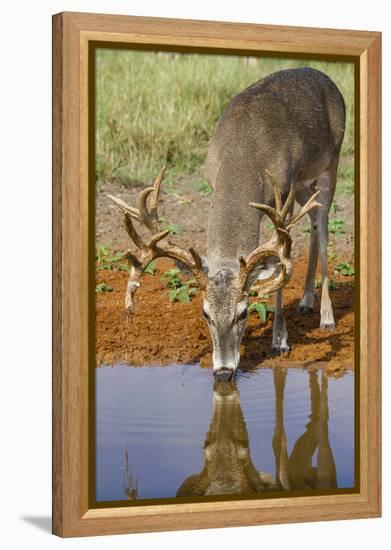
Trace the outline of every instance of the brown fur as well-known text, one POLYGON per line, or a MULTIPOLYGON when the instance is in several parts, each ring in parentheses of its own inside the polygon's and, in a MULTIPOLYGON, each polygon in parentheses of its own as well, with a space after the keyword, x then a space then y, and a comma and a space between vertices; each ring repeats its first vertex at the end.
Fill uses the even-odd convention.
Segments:
MULTIPOLYGON (((279 71, 257 82, 232 99, 219 120, 210 146, 206 163, 205 174, 214 190, 209 217, 206 262, 210 289, 205 296, 215 320, 224 316, 222 326, 216 325, 215 341, 225 329, 226 320, 235 318, 236 301, 242 300, 242 296, 235 297, 230 281, 216 288, 215 281, 219 274, 231 270, 231 282, 239 269, 239 256, 246 257, 259 246, 261 210, 250 207, 249 203, 261 203, 274 206, 274 196, 267 173, 271 175, 277 186, 284 202, 292 185, 297 200, 303 207, 317 189, 319 193, 318 199, 323 208, 310 211, 311 225, 311 242, 308 271, 303 298, 300 303, 300 312, 312 311, 315 292, 315 274, 319 254, 322 274, 321 328, 334 329, 335 325, 328 289, 327 249, 328 233, 328 214, 335 191, 337 169, 345 124, 345 104, 341 93, 331 79, 321 72, 310 68, 279 71), (226 311, 223 316, 216 298, 226 311)), ((283 309, 281 289, 276 292, 276 304, 273 331, 272 352, 279 354, 289 351, 283 309)), ((266 267, 256 266, 248 280, 263 279, 266 267)), ((231 369, 235 354, 231 345, 229 365, 231 369)), ((238 348, 238 338, 234 344, 238 348)))
POLYGON ((339 153, 343 138, 345 122, 345 106, 343 98, 335 84, 322 72, 308 68, 279 71, 257 82, 231 100, 219 121, 209 149, 205 171, 205 175, 214 189, 209 221, 208 238, 208 259, 213 265, 225 258, 237 259, 239 255, 247 255, 258 245, 260 212, 249 207, 248 202, 273 203, 272 195, 264 176, 265 168, 271 173, 279 185, 284 196, 288 191, 291 182, 314 178, 328 167, 339 153))

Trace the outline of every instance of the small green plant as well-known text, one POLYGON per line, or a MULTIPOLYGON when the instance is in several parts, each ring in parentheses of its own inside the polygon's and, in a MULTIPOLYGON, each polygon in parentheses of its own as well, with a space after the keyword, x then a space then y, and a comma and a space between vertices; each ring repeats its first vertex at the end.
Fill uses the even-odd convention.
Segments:
POLYGON ((105 245, 101 245, 95 258, 97 265, 97 270, 125 271, 129 271, 129 266, 124 260, 123 254, 119 253, 113 254, 109 247, 105 245))
POLYGON ((178 275, 182 272, 177 268, 173 268, 169 270, 168 270, 161 276, 161 280, 164 280, 167 284, 167 286, 172 287, 176 287, 181 286, 182 282, 182 281, 178 275))
POLYGON ((345 233, 344 229, 343 228, 345 222, 343 220, 337 219, 332 219, 334 220, 329 220, 328 226, 329 232, 333 234, 338 237, 345 233))
POLYGON ((155 274, 157 270, 156 263, 153 261, 151 261, 147 266, 143 272, 151 275, 155 275, 155 274))
POLYGON ((109 292, 113 291, 113 287, 105 283, 101 283, 96 286, 96 292, 100 293, 109 292))
POLYGON ((262 321, 265 322, 269 313, 274 313, 275 309, 274 306, 271 305, 261 301, 257 301, 252 303, 249 308, 249 312, 255 311, 259 316, 262 321))
POLYGON ((342 263, 337 264, 334 269, 342 275, 347 276, 355 275, 354 274, 355 272, 354 267, 350 266, 349 264, 345 262, 340 262, 342 263))
POLYGON ((183 231, 183 227, 177 224, 170 223, 163 227, 163 230, 169 230, 171 234, 176 235, 178 235, 182 233, 183 231))
POLYGON ((207 197, 208 197, 213 194, 213 189, 206 180, 200 180, 196 182, 195 186, 197 190, 198 191, 203 195, 207 197))
POLYGON ((109 248, 105 245, 101 245, 98 250, 98 252, 95 258, 98 263, 103 263, 105 259, 109 254, 110 253, 109 248))
POLYGON ((302 233, 305 234, 309 234, 311 232, 311 228, 310 227, 306 227, 302 229, 302 233))
POLYGON ((178 301, 182 303, 187 303, 191 301, 192 297, 196 294, 196 289, 192 286, 196 283, 195 279, 189 279, 188 281, 184 282, 180 276, 181 272, 178 268, 174 268, 167 271, 162 275, 161 279, 166 282, 168 289, 168 297, 171 302, 178 301))

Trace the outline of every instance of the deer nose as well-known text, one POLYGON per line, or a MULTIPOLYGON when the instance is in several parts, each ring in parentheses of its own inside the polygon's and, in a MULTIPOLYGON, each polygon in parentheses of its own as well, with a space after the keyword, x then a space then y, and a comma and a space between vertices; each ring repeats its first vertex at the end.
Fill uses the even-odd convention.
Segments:
POLYGON ((227 368, 223 367, 216 371, 214 371, 214 376, 216 381, 218 382, 229 381, 233 378, 234 372, 234 370, 232 369, 227 368))

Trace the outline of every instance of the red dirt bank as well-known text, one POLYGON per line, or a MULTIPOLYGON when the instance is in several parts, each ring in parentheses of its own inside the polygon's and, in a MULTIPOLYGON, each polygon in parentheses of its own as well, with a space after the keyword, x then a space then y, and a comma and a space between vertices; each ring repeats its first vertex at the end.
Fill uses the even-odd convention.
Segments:
MULTIPOLYGON (((159 365, 200 362, 203 367, 211 364, 211 343, 207 326, 201 315, 201 295, 199 291, 190 304, 168 302, 166 285, 160 278, 162 273, 173 266, 169 260, 163 259, 158 262, 158 272, 153 276, 145 274, 135 299, 135 313, 132 318, 125 319, 123 306, 125 290, 128 276, 126 272, 97 271, 97 284, 104 282, 113 287, 113 292, 97 293, 96 310, 96 348, 97 364, 127 363, 134 365, 154 364, 159 365)), ((284 299, 287 325, 291 350, 287 357, 275 357, 271 355, 272 315, 264 324, 255 312, 250 314, 248 325, 242 344, 242 354, 241 367, 250 368, 261 364, 266 365, 283 363, 287 366, 301 366, 316 362, 320 366, 327 361, 327 370, 335 374, 354 367, 354 289, 353 278, 332 274, 337 287, 331 294, 337 326, 335 331, 319 331, 319 299, 312 315, 300 315, 297 311, 306 269, 306 259, 295 259, 292 279, 284 291, 284 299)))

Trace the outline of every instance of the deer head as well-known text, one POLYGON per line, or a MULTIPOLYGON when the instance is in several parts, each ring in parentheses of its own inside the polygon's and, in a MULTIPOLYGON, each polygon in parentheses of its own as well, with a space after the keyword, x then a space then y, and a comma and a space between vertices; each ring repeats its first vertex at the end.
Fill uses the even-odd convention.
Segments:
POLYGON ((289 230, 311 209, 321 205, 316 201, 317 191, 293 218, 290 214, 294 199, 293 184, 286 200, 282 205, 281 194, 271 175, 267 172, 274 194, 275 208, 265 204, 249 203, 249 206, 260 210, 270 218, 274 227, 274 234, 268 242, 259 246, 246 257, 240 257, 233 261, 228 259, 225 268, 221 269, 216 273, 210 273, 206 259, 201 257, 193 248, 186 249, 166 240, 170 230, 161 231, 157 212, 160 189, 165 170, 164 166, 153 185, 140 192, 137 208, 128 205, 121 199, 108 195, 123 212, 125 227, 137 251, 129 250, 124 255, 130 265, 130 271, 125 300, 126 313, 133 313, 134 296, 137 289, 143 272, 151 261, 159 257, 169 257, 192 272, 203 294, 203 315, 208 325, 213 343, 213 370, 217 380, 228 380, 232 378, 239 364, 240 356, 240 346, 247 322, 249 290, 257 279, 257 290, 264 294, 273 292, 283 287, 290 279, 292 270, 290 254, 292 242, 289 230), (148 230, 148 240, 143 239, 136 229, 134 221, 148 230))

